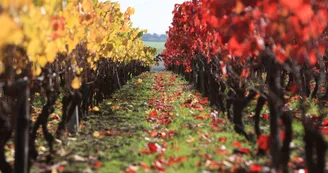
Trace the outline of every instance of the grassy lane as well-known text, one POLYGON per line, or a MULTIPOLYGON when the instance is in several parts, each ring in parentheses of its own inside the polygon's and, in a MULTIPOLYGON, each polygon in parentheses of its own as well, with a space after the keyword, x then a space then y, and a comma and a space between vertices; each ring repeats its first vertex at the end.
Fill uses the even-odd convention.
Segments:
MULTIPOLYGON (((201 97, 199 93, 191 89, 192 87, 184 80, 169 72, 162 72, 160 73, 154 73, 150 75, 154 82, 148 103, 149 108, 146 112, 143 120, 146 126, 145 131, 138 140, 137 147, 132 147, 128 154, 131 158, 135 158, 124 171, 129 173, 140 172, 213 172, 221 171, 232 172, 265 172, 269 171, 270 159, 268 152, 260 156, 257 155, 258 145, 265 148, 267 144, 265 140, 256 141, 256 139, 249 141, 234 132, 232 124, 222 113, 213 110, 208 104, 207 98, 201 97)), ((293 141, 292 151, 293 151, 290 165, 291 169, 302 168, 304 163, 301 153, 304 153, 302 139, 303 131, 299 122, 293 122, 294 135, 297 137, 293 141)), ((255 104, 250 104, 246 110, 244 119, 248 133, 254 132, 253 127, 252 111, 255 104)), ((111 162, 118 163, 120 169, 126 163, 125 160, 113 160, 100 169, 103 172, 109 172, 114 168, 118 168, 111 162)), ((268 127, 267 108, 264 109, 262 117, 262 125, 262 129, 264 133, 268 131, 268 127)))
MULTIPOLYGON (((249 158, 252 148, 244 138, 234 133, 232 126, 228 124, 226 118, 218 118, 218 112, 212 111, 207 104, 207 99, 200 96, 200 94, 190 89, 191 87, 182 79, 169 72, 152 74, 155 82, 153 86, 153 90, 149 102, 149 109, 146 113, 145 119, 148 123, 148 131, 144 133, 139 142, 139 146, 130 154, 132 155, 137 152, 139 156, 137 160, 131 163, 129 167, 124 171, 129 172, 144 172, 148 171, 155 172, 201 172, 205 170, 209 171, 219 169, 230 170, 241 167, 249 167, 253 162, 249 162, 247 166, 243 160, 243 154, 245 159, 249 158)), ((111 169, 109 165, 103 168, 104 172, 111 169)))
MULTIPOLYGON (((184 80, 170 72, 162 72, 158 73, 145 73, 133 79, 100 106, 98 110, 93 111, 83 123, 79 136, 70 138, 57 146, 57 156, 53 168, 58 172, 100 172, 109 173, 126 172, 130 173, 139 172, 216 172, 223 170, 227 172, 264 172, 269 171, 270 162, 269 151, 258 157, 258 146, 265 147, 266 141, 256 141, 256 139, 249 141, 234 132, 232 124, 222 113, 216 111, 208 105, 208 99, 202 97, 184 80)), ((293 128, 295 137, 292 148, 291 168, 295 169, 304 167, 303 151, 304 145, 302 141, 303 131, 300 122, 294 121, 293 128)), ((254 103, 246 108, 244 120, 247 132, 253 133, 253 118, 254 103)), ((265 107, 261 119, 263 133, 268 133, 268 111, 265 107)))
POLYGON ((50 167, 37 162, 31 172, 39 172, 43 170, 52 170, 58 172, 99 172, 99 168, 103 167, 105 161, 111 167, 110 171, 105 169, 103 172, 120 172, 120 170, 124 169, 132 162, 136 160, 136 155, 131 155, 132 149, 136 148, 145 128, 147 128, 147 124, 142 121, 145 117, 145 111, 148 110, 148 101, 150 96, 153 79, 149 77, 150 73, 145 73, 139 76, 140 80, 136 78, 130 81, 120 90, 115 93, 112 98, 106 100, 103 104, 99 106, 99 110, 95 109, 91 111, 86 120, 82 122, 81 128, 78 135, 59 142, 57 141, 56 149, 57 151, 54 164, 51 169, 50 167))

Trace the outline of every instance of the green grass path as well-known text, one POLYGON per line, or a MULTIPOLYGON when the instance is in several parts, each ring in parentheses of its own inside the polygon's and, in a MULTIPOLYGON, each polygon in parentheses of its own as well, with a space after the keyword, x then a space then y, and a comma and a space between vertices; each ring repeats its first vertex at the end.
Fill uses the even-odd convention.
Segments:
MULTIPOLYGON (((118 91, 109 99, 99 106, 99 111, 93 111, 84 122, 78 136, 70 138, 58 147, 56 162, 60 172, 99 172, 110 173, 127 172, 131 173, 138 172, 216 172, 221 169, 230 172, 256 170, 267 169, 270 164, 268 155, 257 157, 257 146, 255 141, 249 142, 243 137, 235 133, 231 124, 222 114, 212 110, 206 98, 201 97, 186 81, 170 72, 151 73, 147 72, 131 80, 118 91)), ((252 121, 246 115, 246 130, 252 131, 252 121)), ((300 135, 302 129, 296 129, 295 135, 300 135)), ((249 106, 248 111, 254 108, 249 106)))

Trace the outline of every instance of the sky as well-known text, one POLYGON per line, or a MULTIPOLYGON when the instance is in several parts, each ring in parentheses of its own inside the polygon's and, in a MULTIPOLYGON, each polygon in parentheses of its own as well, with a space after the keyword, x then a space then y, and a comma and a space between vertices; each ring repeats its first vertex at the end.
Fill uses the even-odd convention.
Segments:
POLYGON ((141 29, 147 29, 148 33, 152 33, 163 34, 167 31, 171 23, 173 17, 172 12, 174 8, 174 4, 183 2, 186 0, 113 0, 111 1, 116 1, 120 3, 121 5, 121 10, 124 12, 128 7, 132 7, 135 9, 135 13, 131 18, 134 27, 138 27, 141 29))

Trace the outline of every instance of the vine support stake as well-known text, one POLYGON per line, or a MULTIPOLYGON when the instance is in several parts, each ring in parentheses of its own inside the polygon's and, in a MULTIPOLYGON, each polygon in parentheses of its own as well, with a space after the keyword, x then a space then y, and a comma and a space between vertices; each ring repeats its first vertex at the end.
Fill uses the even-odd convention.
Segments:
POLYGON ((28 162, 29 140, 29 134, 30 118, 29 101, 30 91, 28 85, 29 81, 25 80, 23 82, 19 82, 18 87, 17 87, 20 91, 18 100, 17 109, 15 132, 15 165, 14 163, 15 168, 14 168, 16 173, 28 173, 28 162))
POLYGON ((77 135, 76 134, 78 133, 79 127, 79 107, 77 106, 75 106, 75 108, 74 112, 72 116, 67 124, 67 129, 69 133, 77 135))

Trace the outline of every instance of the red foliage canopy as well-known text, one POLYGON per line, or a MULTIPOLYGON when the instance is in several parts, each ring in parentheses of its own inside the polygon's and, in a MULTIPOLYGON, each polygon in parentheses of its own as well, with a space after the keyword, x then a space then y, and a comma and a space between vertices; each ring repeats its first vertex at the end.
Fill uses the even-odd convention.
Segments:
POLYGON ((241 63, 251 57, 257 57, 259 53, 265 50, 271 50, 276 56, 277 62, 284 63, 287 58, 290 58, 301 64, 307 62, 313 65, 317 62, 317 57, 323 55, 327 42, 327 33, 323 31, 327 28, 328 16, 328 0, 254 0, 194 0, 191 2, 188 1, 181 4, 176 4, 173 13, 174 15, 172 25, 167 33, 169 37, 166 45, 166 50, 160 55, 164 57, 166 65, 173 63, 190 67, 191 60, 199 55, 206 56, 208 63, 220 53, 222 62, 226 62, 234 59, 239 59, 241 63))

